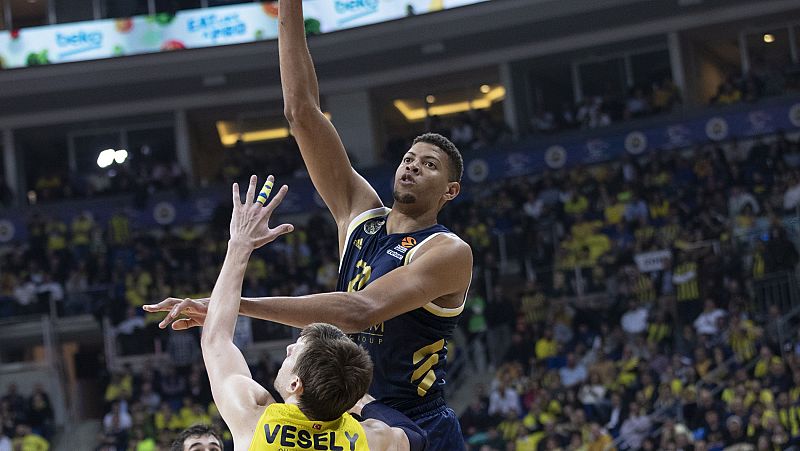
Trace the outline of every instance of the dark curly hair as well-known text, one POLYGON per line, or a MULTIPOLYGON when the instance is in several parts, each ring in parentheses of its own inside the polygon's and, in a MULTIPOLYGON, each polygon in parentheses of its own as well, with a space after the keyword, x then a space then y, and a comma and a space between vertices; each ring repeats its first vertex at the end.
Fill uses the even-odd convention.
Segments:
POLYGON ((426 133, 416 137, 414 140, 412 145, 421 142, 427 143, 437 147, 449 157, 450 162, 449 181, 454 182, 460 182, 463 174, 463 159, 461 153, 457 148, 448 138, 436 133, 426 133))

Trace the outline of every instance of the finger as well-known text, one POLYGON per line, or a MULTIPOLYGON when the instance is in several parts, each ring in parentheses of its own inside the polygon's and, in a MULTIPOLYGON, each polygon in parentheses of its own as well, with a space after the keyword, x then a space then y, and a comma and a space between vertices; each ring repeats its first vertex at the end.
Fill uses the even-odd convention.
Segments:
POLYGON ((170 297, 156 304, 148 304, 142 306, 143 310, 149 312, 153 312, 168 311, 177 303, 181 302, 181 300, 177 298, 170 297))
POLYGON ((262 206, 266 204, 272 190, 274 183, 274 178, 271 174, 265 182, 260 192, 256 201, 262 206))
POLYGON ((238 208, 242 204, 241 199, 238 183, 233 183, 232 188, 233 202, 233 206, 234 208, 238 208))
POLYGON ((186 309, 191 306, 193 301, 187 298, 174 305, 170 310, 164 320, 167 321, 167 320, 171 321, 175 319, 186 309))
POLYGON ((244 205, 251 205, 254 199, 257 182, 258 179, 256 175, 251 175, 247 192, 244 203, 244 205))
POLYGON ((274 210, 279 206, 285 197, 288 191, 288 185, 283 185, 279 191, 269 204, 265 207, 267 211, 266 215, 271 215, 274 210))
POLYGON ((290 233, 294 230, 294 226, 290 224, 281 224, 281 225, 273 229, 273 231, 276 235, 276 237, 285 234, 290 233))
POLYGON ((165 329, 172 321, 169 317, 165 317, 159 324, 158 327, 161 329, 165 329))
POLYGON ((294 229, 293 225, 289 224, 283 224, 273 229, 270 229, 268 234, 257 241, 256 247, 260 247, 268 243, 273 241, 282 235, 292 232, 294 229))
POLYGON ((194 327, 201 326, 196 320, 189 318, 183 318, 177 320, 173 322, 171 326, 173 330, 185 330, 194 327))

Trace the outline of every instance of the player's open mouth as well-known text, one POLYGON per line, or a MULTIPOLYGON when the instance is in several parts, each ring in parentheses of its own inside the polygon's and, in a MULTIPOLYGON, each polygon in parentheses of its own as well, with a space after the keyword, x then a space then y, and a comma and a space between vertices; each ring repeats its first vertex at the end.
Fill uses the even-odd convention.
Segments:
POLYGON ((400 182, 401 184, 406 185, 412 185, 416 183, 413 178, 412 176, 406 174, 401 177, 400 182))

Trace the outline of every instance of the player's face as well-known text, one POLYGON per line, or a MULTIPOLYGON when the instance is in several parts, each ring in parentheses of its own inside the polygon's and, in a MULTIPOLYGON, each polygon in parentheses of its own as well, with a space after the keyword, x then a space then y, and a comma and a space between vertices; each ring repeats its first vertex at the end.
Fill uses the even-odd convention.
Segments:
POLYGON ((396 171, 394 183, 393 195, 396 202, 404 204, 413 204, 440 198, 447 190, 449 175, 449 163, 447 154, 442 151, 437 147, 429 143, 419 142, 410 148, 403 157, 396 171))
POLYGON ((201 436, 192 436, 184 440, 183 451, 222 451, 223 449, 222 444, 212 435, 203 435, 201 436))
POLYGON ((291 383, 294 376, 294 369, 298 358, 306 346, 305 340, 302 336, 296 342, 289 345, 286 350, 287 354, 276 376, 274 386, 285 399, 287 394, 291 391, 291 383))

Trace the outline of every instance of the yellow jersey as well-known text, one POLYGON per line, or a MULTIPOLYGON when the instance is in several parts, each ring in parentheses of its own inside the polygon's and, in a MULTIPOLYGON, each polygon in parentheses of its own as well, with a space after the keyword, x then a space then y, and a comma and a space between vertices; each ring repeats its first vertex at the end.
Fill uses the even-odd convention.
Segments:
POLYGON ((335 420, 325 422, 309 420, 295 404, 273 403, 268 406, 258 421, 249 451, 327 450, 334 451, 369 451, 366 434, 360 423, 347 413, 335 420))

